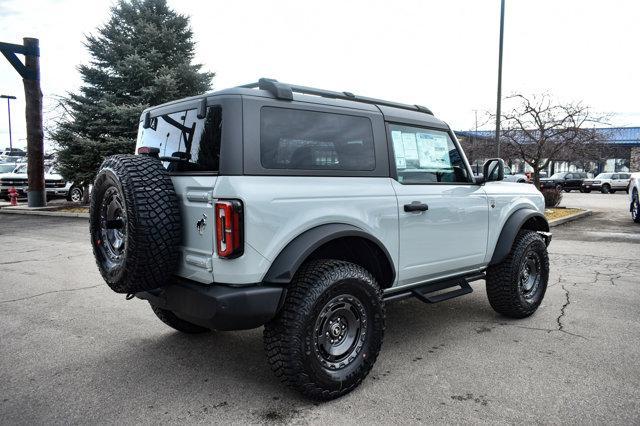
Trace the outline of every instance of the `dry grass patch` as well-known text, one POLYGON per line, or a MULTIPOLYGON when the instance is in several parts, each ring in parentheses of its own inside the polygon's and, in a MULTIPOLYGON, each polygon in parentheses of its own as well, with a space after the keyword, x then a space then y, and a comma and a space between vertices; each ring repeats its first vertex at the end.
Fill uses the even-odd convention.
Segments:
POLYGON ((576 214, 586 210, 575 208, 555 208, 547 208, 545 211, 545 216, 549 222, 550 221, 562 218, 576 214))

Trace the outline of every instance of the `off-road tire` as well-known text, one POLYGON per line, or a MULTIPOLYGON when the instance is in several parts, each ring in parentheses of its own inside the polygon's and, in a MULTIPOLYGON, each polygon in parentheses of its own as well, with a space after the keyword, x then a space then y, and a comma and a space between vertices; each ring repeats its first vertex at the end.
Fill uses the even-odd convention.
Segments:
POLYGON ((96 178, 91 196, 90 225, 91 242, 98 267, 102 276, 113 291, 120 293, 134 293, 160 287, 166 284, 177 266, 179 258, 178 248, 181 240, 179 203, 171 179, 159 160, 151 157, 130 155, 117 155, 104 159, 96 178), (109 230, 105 216, 117 215, 120 225, 117 235, 109 230))
POLYGON ((152 309, 155 314, 162 322, 178 331, 189 334, 196 334, 203 333, 211 331, 210 329, 197 325, 182 319, 176 316, 172 311, 163 309, 152 304, 150 304, 152 309))
POLYGON ((496 265, 489 267, 487 271, 486 286, 487 294, 490 304, 495 311, 505 316, 513 318, 524 318, 530 316, 536 311, 543 299, 547 287, 549 272, 549 260, 546 246, 542 237, 534 231, 526 230, 521 230, 515 238, 511 251, 503 261, 496 265), (540 281, 536 291, 526 298, 521 281, 521 273, 530 250, 539 258, 540 270, 540 281))
POLYGON ((630 207, 632 218, 635 223, 640 223, 640 197, 637 190, 633 190, 632 202, 630 207))
POLYGON ((368 374, 376 361, 382 344, 385 324, 385 313, 382 292, 373 276, 359 265, 337 260, 314 260, 302 266, 296 274, 287 292, 283 307, 275 319, 265 325, 264 342, 268 360, 273 370, 282 382, 310 398, 318 400, 329 400, 345 395, 357 387, 368 374), (364 319, 364 333, 354 340, 353 350, 342 367, 327 363, 317 345, 318 333, 322 328, 317 322, 325 318, 325 324, 330 321, 326 318, 327 306, 335 300, 342 301, 341 295, 346 295, 348 301, 354 298, 361 303, 359 313, 366 312, 364 319))

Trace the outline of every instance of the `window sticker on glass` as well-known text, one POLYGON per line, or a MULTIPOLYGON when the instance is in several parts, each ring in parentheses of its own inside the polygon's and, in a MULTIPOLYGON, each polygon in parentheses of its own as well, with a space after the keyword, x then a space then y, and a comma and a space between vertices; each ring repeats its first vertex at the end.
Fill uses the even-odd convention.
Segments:
POLYGON ((406 169, 406 162, 403 143, 402 142, 402 131, 392 131, 392 138, 393 144, 396 160, 396 167, 399 169, 406 169))
POLYGON ((402 132, 402 137, 405 159, 408 161, 412 161, 418 160, 418 154, 416 138, 416 134, 412 133, 402 132))
POLYGON ((449 155, 448 142, 446 136, 437 134, 423 133, 416 133, 420 168, 427 169, 433 168, 438 169, 451 167, 449 155))

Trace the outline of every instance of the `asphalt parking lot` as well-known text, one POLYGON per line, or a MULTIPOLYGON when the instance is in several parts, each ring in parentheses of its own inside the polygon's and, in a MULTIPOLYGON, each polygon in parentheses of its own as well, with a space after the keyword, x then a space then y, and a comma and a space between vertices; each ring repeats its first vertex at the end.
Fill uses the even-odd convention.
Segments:
POLYGON ((97 272, 88 240, 86 220, 0 214, 0 424, 101 423, 294 423, 335 424, 358 423, 587 423, 638 424, 640 418, 640 227, 629 219, 626 194, 568 194, 564 195, 563 205, 594 209, 591 217, 554 228, 551 248, 551 280, 543 305, 535 315, 525 320, 508 320, 493 313, 486 299, 483 281, 475 282, 473 294, 432 306, 412 299, 388 305, 387 328, 382 352, 370 376, 356 391, 338 400, 320 404, 310 402, 279 384, 267 365, 262 345, 262 330, 189 336, 173 331, 156 319, 145 301, 129 300, 108 290, 97 272))

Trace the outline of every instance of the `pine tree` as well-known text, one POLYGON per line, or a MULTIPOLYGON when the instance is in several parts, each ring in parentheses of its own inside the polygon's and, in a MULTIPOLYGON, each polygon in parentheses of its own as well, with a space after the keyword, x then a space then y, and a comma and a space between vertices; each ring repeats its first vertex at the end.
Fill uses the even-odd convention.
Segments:
POLYGON ((88 36, 85 43, 92 57, 89 63, 78 67, 83 83, 78 93, 70 93, 60 101, 65 113, 49 137, 58 144, 58 169, 65 179, 88 186, 93 180, 100 164, 105 157, 113 154, 133 153, 140 114, 144 108, 171 100, 203 93, 210 89, 213 73, 201 71, 202 65, 193 63, 195 44, 188 17, 177 13, 168 7, 165 0, 121 0, 112 8, 109 21, 97 30, 97 34, 88 36))

